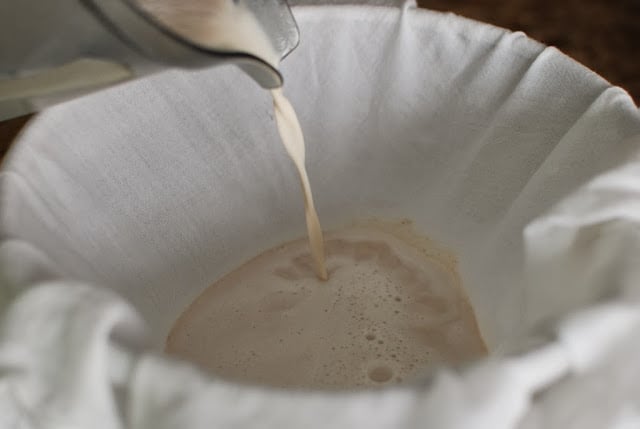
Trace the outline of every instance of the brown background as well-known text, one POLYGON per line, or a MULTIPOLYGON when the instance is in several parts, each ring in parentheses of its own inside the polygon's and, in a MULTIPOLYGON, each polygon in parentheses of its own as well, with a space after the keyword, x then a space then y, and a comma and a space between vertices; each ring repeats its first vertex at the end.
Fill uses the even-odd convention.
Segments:
MULTIPOLYGON (((418 0, 419 6, 442 11, 449 11, 471 18, 513 30, 523 31, 530 37, 556 47, 598 73, 614 84, 625 88, 638 104, 640 100, 640 0, 418 0)), ((27 117, 0 122, 0 160, 11 141, 27 121, 27 117)))
POLYGON ((636 104, 640 104, 640 0, 417 0, 421 6, 439 11, 451 11, 464 16, 513 30, 523 31, 530 37, 546 44, 554 46, 604 77, 615 85, 623 87, 634 97, 636 104))

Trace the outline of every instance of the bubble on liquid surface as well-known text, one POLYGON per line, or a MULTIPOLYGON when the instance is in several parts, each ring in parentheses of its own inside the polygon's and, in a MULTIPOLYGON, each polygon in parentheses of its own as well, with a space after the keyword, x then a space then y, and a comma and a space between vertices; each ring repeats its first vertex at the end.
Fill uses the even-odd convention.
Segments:
POLYGON ((425 367, 481 356, 485 351, 470 305, 459 305, 466 297, 445 262, 435 262, 394 236, 376 230, 344 230, 325 234, 327 268, 331 277, 325 282, 318 281, 313 270, 306 238, 279 246, 256 257, 215 283, 191 304, 175 324, 167 341, 167 352, 195 362, 227 380, 281 387, 326 388, 380 387, 399 378, 407 381, 425 367), (431 279, 425 291, 426 278, 431 279))
POLYGON ((377 366, 368 371, 368 375, 369 379, 377 383, 383 383, 388 381, 393 378, 393 372, 391 368, 387 366, 377 366))

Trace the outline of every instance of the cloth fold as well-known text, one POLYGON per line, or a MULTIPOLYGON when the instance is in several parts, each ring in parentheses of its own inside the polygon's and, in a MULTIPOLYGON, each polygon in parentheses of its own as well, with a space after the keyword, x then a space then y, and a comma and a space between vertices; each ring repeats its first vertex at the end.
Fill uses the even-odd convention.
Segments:
POLYGON ((626 94, 555 50, 517 34, 450 15, 419 10, 408 7, 304 6, 294 9, 302 34, 301 46, 284 61, 285 92, 296 108, 307 140, 307 161, 319 213, 325 226, 339 226, 364 216, 413 219, 416 229, 457 254, 460 275, 493 356, 463 368, 444 368, 405 386, 354 392, 289 391, 229 383, 161 353, 166 333, 182 309, 215 279, 260 251, 300 235, 305 230, 297 178, 277 139, 269 96, 234 68, 187 72, 171 71, 55 107, 34 119, 2 166, 0 186, 0 427, 33 428, 163 429, 344 427, 457 429, 614 428, 633 425, 640 414, 639 368, 640 200, 640 113, 626 94))

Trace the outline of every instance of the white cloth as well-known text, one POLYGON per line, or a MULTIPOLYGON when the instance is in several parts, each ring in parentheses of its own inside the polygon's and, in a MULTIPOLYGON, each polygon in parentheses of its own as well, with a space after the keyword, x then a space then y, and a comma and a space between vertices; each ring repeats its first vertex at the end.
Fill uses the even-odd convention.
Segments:
POLYGON ((361 216, 410 217, 421 231, 456 252, 463 281, 494 356, 467 369, 445 369, 415 385, 379 391, 333 393, 274 390, 229 384, 162 356, 158 349, 175 317, 210 282, 259 251, 305 232, 296 175, 277 139, 268 96, 247 77, 230 68, 195 72, 170 72, 58 106, 37 118, 13 149, 0 174, 0 308, 4 308, 0 336, 0 427, 37 428, 259 428, 269 427, 466 428, 633 427, 640 415, 638 379, 639 278, 640 114, 627 94, 561 54, 517 34, 452 16, 410 8, 340 6, 296 8, 302 45, 284 62, 285 91, 298 111, 307 142, 307 161, 319 213, 327 228, 361 216), (582 403, 597 404, 605 397, 607 406, 582 409, 582 403), (622 382, 603 388, 608 377, 622 382))

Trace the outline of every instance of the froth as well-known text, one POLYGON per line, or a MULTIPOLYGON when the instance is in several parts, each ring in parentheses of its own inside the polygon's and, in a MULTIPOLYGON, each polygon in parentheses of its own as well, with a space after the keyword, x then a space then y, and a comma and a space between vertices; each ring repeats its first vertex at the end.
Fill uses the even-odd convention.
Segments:
POLYGON ((483 355, 486 351, 471 309, 450 260, 428 254, 387 231, 360 227, 326 234, 326 264, 330 280, 321 283, 315 275, 306 240, 301 239, 267 251, 237 269, 207 289, 184 313, 176 323, 167 340, 167 351, 195 362, 230 380, 287 387, 330 388, 350 388, 360 386, 379 386, 409 379, 423 369, 444 363, 456 363, 483 355))

